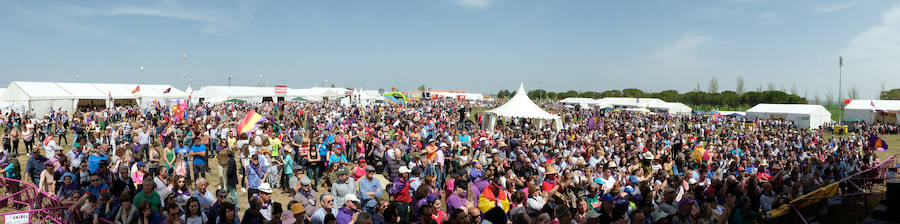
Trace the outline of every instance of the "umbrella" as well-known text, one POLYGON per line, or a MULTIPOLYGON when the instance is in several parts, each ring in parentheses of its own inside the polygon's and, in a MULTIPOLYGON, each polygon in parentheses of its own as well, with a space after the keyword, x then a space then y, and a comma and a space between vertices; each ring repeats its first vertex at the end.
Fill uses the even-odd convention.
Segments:
POLYGON ((308 101, 308 100, 302 97, 296 97, 291 100, 293 101, 299 101, 301 102, 308 101))
POLYGON ((237 99, 228 99, 230 100, 226 100, 223 102, 230 103, 243 103, 247 102, 245 100, 237 99))

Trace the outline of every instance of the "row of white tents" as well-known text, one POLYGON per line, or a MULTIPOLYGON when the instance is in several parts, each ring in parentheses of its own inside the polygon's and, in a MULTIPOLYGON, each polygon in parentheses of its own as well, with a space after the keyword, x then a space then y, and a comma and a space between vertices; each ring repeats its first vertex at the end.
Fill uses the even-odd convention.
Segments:
POLYGON ((237 100, 246 102, 283 101, 297 99, 313 101, 328 100, 338 100, 355 92, 359 92, 358 96, 365 96, 367 100, 375 100, 373 95, 381 95, 376 91, 357 91, 338 88, 315 87, 307 89, 286 89, 281 93, 276 93, 276 87, 215 86, 206 86, 194 92, 189 86, 185 92, 169 85, 135 84, 77 83, 53 82, 29 82, 15 81, 10 83, 8 87, 0 91, 0 110, 8 110, 12 108, 17 108, 22 111, 29 110, 38 115, 45 115, 54 110, 74 111, 80 108, 111 107, 123 105, 139 105, 143 108, 153 108, 157 106, 170 106, 189 99, 194 103, 201 102, 218 103, 230 100, 237 100))
POLYGON ((691 113, 692 109, 688 106, 682 103, 674 102, 666 102, 662 100, 653 98, 636 98, 614 97, 609 97, 598 99, 584 98, 567 98, 560 101, 561 103, 574 106, 577 105, 585 108, 606 109, 604 108, 642 111, 657 112, 679 114, 691 113))

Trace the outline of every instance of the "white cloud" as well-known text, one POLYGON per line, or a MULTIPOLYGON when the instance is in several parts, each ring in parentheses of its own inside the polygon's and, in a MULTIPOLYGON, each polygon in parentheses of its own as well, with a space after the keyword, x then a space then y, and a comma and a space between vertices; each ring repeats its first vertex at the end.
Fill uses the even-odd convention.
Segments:
POLYGON ((832 12, 839 11, 854 7, 859 5, 862 2, 847 2, 845 3, 841 3, 828 5, 824 5, 813 8, 812 11, 813 14, 819 14, 832 12))
POLYGON ((55 8, 59 11, 73 16, 145 16, 175 19, 204 23, 200 30, 204 32, 215 32, 219 30, 217 27, 221 25, 230 25, 234 22, 217 11, 202 9, 190 9, 178 4, 173 1, 162 1, 154 5, 123 5, 95 7, 75 6, 65 6, 55 8))
POLYGON ((493 2, 493 0, 455 0, 455 3, 458 5, 474 8, 486 8, 490 6, 493 2))
POLYGON ((707 35, 690 32, 683 35, 675 42, 665 46, 653 54, 654 58, 660 66, 667 68, 674 69, 678 68, 683 69, 695 69, 702 66, 702 62, 696 58, 696 51, 705 44, 714 40, 713 37, 707 35))
POLYGON ((772 25, 778 22, 779 17, 777 13, 770 11, 766 11, 756 15, 758 22, 758 24, 762 26, 765 26, 772 25))
MULTIPOLYGON (((861 80, 886 80, 891 83, 897 83, 900 72, 900 64, 896 63, 896 59, 900 57, 900 3, 885 11, 882 15, 880 23, 866 29, 858 34, 850 40, 848 46, 841 50, 839 54, 844 56, 845 61, 845 71, 847 71, 861 80)), ((874 86, 865 86, 860 89, 867 87, 878 88, 874 86)))

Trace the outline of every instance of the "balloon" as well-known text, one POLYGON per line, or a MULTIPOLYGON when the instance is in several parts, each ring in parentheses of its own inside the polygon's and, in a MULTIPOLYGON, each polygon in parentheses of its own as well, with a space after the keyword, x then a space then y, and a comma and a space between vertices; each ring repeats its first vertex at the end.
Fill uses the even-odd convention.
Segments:
POLYGON ((844 104, 849 104, 851 101, 851 99, 844 99, 844 104))

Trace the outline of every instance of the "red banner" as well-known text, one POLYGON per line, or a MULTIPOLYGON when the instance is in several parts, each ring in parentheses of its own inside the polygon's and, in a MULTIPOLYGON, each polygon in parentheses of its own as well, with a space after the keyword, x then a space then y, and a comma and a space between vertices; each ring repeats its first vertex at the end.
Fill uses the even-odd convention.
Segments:
POLYGON ((274 92, 275 90, 275 94, 286 94, 287 92, 287 86, 283 85, 275 85, 274 92))

